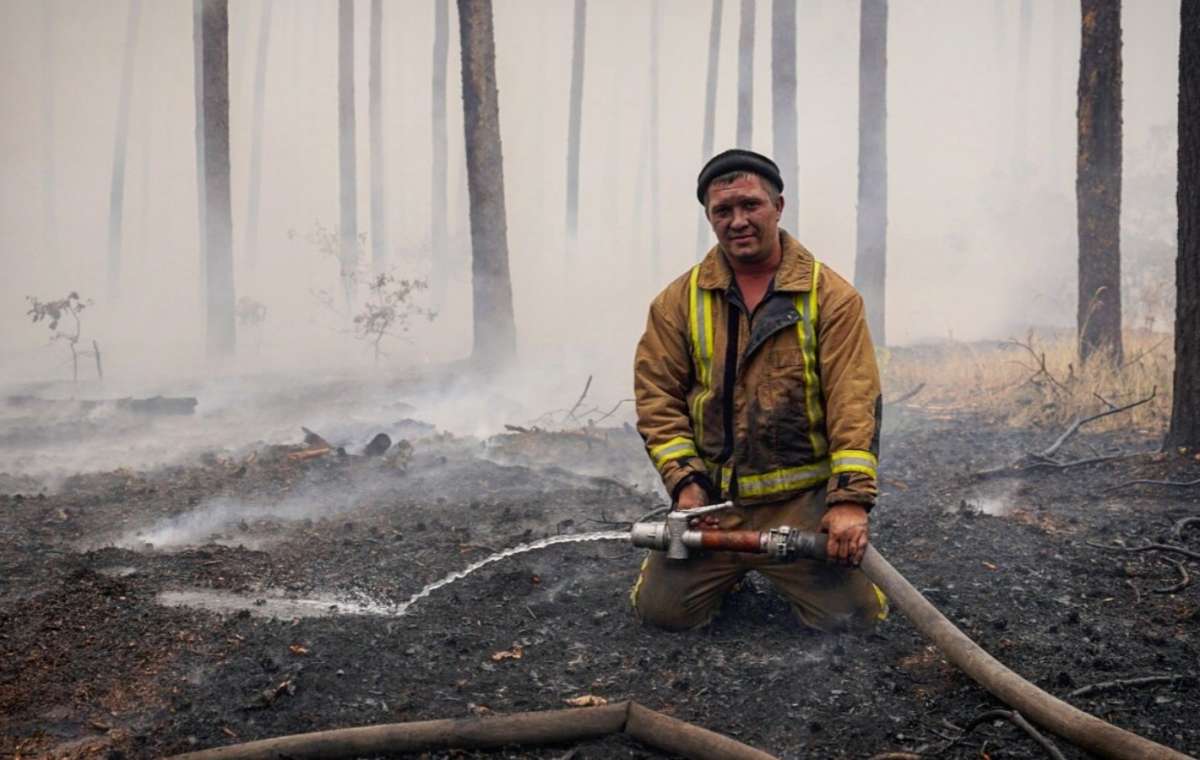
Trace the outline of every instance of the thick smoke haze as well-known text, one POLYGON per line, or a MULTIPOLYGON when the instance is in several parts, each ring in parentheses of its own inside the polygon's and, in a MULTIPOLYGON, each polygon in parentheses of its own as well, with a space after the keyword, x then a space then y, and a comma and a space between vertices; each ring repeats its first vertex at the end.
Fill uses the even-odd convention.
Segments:
MULTIPOLYGON (((126 388, 151 388, 154 380, 204 372, 196 199, 191 0, 143 2, 134 63, 126 176, 122 294, 117 302, 105 291, 105 256, 112 154, 128 4, 123 0, 3 0, 0 34, 0 152, 6 169, 0 181, 0 375, 9 381, 69 378, 64 346, 46 347, 46 326, 29 324, 24 296, 60 297, 73 289, 96 302, 83 319, 85 337, 99 339, 109 375, 126 388)), ((564 211, 573 4, 556 0, 496 0, 494 13, 510 253, 520 354, 541 393, 569 396, 595 373, 597 392, 614 400, 628 394, 631 356, 651 295, 693 262, 710 5, 693 0, 661 0, 659 135, 647 134, 651 2, 617 0, 589 3, 581 144, 579 244, 567 258, 564 211), (660 149, 660 198, 650 197, 647 170, 652 139, 660 149), (650 240, 656 213, 662 240, 650 240)), ((888 77, 888 334, 894 344, 937 338, 1007 337, 1032 325, 1073 325, 1076 252, 1074 180, 1079 4, 1066 0, 1034 2, 1028 66, 1021 66, 1018 0, 893 0, 889 4, 888 77)), ((243 253, 260 0, 234 0, 229 11, 233 215, 237 295, 255 298, 269 309, 262 331, 240 330, 238 368, 304 370, 372 368, 371 353, 313 293, 337 290, 337 263, 305 239, 318 224, 333 229, 338 216, 336 2, 291 0, 274 5, 266 73, 258 264, 251 270, 243 253)), ((849 0, 801 0, 796 16, 799 186, 784 192, 799 213, 798 237, 833 268, 853 277, 857 166, 858 4, 849 0)), ((368 231, 371 170, 385 171, 391 264, 402 277, 430 275, 432 2, 384 3, 382 67, 386 164, 373 168, 368 153, 368 1, 356 3, 359 229, 368 231)), ((1128 0, 1124 3, 1125 163, 1128 178, 1174 153, 1179 3, 1175 0, 1128 0)), ((449 231, 452 280, 434 323, 414 325, 410 342, 392 342, 380 371, 463 357, 470 349, 469 244, 456 8, 450 2, 449 103, 449 231)), ((1169 239, 1174 228, 1174 162, 1166 161, 1160 173, 1126 191, 1123 217, 1154 220, 1146 236, 1169 239)), ((739 3, 726 1, 720 42, 716 148, 734 144, 739 3)), ((753 147, 771 154, 770 2, 757 2, 753 147)), ((1142 242, 1126 239, 1123 255, 1136 261, 1142 242)))

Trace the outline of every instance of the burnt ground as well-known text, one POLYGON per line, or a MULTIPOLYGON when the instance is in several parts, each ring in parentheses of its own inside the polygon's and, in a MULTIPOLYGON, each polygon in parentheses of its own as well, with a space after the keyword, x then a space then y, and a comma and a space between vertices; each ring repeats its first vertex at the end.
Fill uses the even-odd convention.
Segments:
MULTIPOLYGON (((948 758, 1042 758, 1030 739, 1008 724, 984 724, 950 747, 956 729, 999 703, 953 668, 897 612, 870 635, 823 636, 798 628, 784 602, 761 583, 746 584, 708 629, 676 635, 645 629, 632 616, 626 599, 641 553, 615 542, 559 545, 497 563, 424 599, 403 617, 361 613, 367 603, 387 608, 431 581, 500 549, 548 535, 606 529, 656 508, 658 496, 627 484, 646 468, 637 437, 625 428, 569 434, 516 433, 486 442, 416 431, 410 456, 372 458, 334 453, 302 462, 286 457, 293 448, 264 445, 235 457, 213 455, 183 466, 79 475, 41 495, 17 472, 0 479, 0 544, 0 756, 150 757, 283 734, 355 725, 557 708, 582 695, 634 700, 788 758, 866 758, 885 751, 913 751, 948 758), (169 591, 226 593, 215 609, 165 604, 169 591), (318 600, 304 608, 286 606, 284 597, 318 600)), ((1079 457, 1117 449, 1141 454, 1090 466, 979 480, 971 475, 1046 446, 1059 430, 1016 431, 983 416, 903 407, 889 411, 881 504, 873 516, 874 544, 948 616, 992 653, 1046 690, 1130 730, 1191 753, 1200 753, 1199 583, 1168 594, 1180 571, 1159 552, 1123 553, 1090 546, 1168 540, 1177 519, 1200 514, 1200 488, 1129 487, 1104 490, 1135 478, 1200 478, 1200 461, 1179 452, 1156 454, 1157 438, 1145 432, 1076 436, 1067 447, 1079 457), (1185 676, 1180 681, 1067 696, 1088 684, 1151 675, 1185 676)), ((612 738, 577 747, 453 754, 457 757, 660 757, 626 738, 612 738)), ((1181 541, 1200 552, 1200 525, 1192 524, 1181 541)), ((1059 740, 1066 757, 1086 756, 1059 740)))

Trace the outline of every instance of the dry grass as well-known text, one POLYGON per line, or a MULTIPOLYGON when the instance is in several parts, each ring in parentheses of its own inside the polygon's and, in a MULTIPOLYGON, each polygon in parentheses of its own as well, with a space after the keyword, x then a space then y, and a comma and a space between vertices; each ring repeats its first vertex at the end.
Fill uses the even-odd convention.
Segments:
POLYGON ((972 411, 987 414, 1017 427, 1064 427, 1074 420, 1155 395, 1153 400, 1121 414, 1110 415, 1088 426, 1092 430, 1131 428, 1150 433, 1161 433, 1169 423, 1174 350, 1169 335, 1132 330, 1123 336, 1125 359, 1118 367, 1106 358, 1095 358, 1079 366, 1074 333, 1029 333, 1022 338, 992 343, 948 343, 880 351, 880 361, 886 398, 897 397, 924 382, 925 388, 911 402, 934 412, 972 411))

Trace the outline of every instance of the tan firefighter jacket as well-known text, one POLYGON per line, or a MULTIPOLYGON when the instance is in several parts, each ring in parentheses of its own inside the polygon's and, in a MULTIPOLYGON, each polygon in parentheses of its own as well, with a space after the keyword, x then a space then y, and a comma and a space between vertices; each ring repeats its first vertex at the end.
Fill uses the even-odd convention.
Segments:
POLYGON ((861 296, 846 280, 816 260, 796 239, 781 230, 782 262, 765 296, 750 321, 724 255, 715 246, 697 266, 671 283, 652 301, 646 329, 635 356, 635 389, 639 430, 652 460, 673 498, 686 483, 699 482, 709 488, 713 497, 734 498, 743 503, 775 501, 828 482, 827 504, 852 501, 870 508, 875 501, 881 403, 880 381, 861 296))

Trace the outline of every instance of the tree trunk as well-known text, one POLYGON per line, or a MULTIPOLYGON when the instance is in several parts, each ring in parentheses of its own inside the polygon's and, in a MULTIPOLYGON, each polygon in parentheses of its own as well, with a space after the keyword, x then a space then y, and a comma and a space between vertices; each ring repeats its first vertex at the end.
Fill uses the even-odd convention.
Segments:
POLYGON ((573 46, 569 109, 567 170, 567 190, 566 231, 568 239, 568 251, 572 251, 577 236, 579 195, 579 173, 583 82, 586 34, 586 0, 575 0, 574 11, 573 46))
POLYGON ((755 24, 755 0, 741 0, 738 58, 738 102, 736 143, 737 147, 747 149, 751 147, 753 128, 754 75, 753 71, 755 24))
POLYGON ((1077 316, 1080 360, 1084 361, 1097 354, 1106 354, 1115 365, 1122 362, 1119 224, 1121 197, 1122 135, 1122 77, 1120 0, 1082 0, 1082 38, 1078 92, 1078 143, 1076 184, 1079 248, 1079 286, 1077 316))
POLYGON ((887 339, 885 327, 886 301, 887 156, 886 139, 887 0, 862 0, 860 22, 860 50, 857 236, 856 240, 855 285, 865 300, 870 331, 876 346, 886 346, 887 339))
POLYGON ((1029 105, 1031 43, 1033 27, 1033 9, 1032 0, 1021 0, 1018 37, 1018 66, 1014 115, 1014 168, 1020 176, 1027 177, 1032 167, 1029 145, 1030 110, 1029 105))
POLYGON ((207 351, 210 357, 230 356, 235 348, 235 300, 233 269, 230 191, 228 55, 228 0, 202 0, 202 112, 204 139, 204 170, 203 175, 205 206, 206 298, 207 351))
POLYGON ((141 10, 141 0, 130 0, 127 19, 122 73, 117 113, 110 192, 110 209, 108 235, 108 294, 114 298, 119 295, 121 259, 123 211, 127 145, 134 56, 137 44, 138 27, 141 10))
POLYGON ((447 174, 448 146, 447 109, 447 96, 446 92, 448 49, 448 10, 449 0, 435 0, 435 18, 432 84, 432 143, 431 262, 431 287, 434 309, 441 308, 444 301, 448 277, 448 206, 449 202, 447 174))
MULTIPOLYGON (((705 112, 701 162, 706 162, 713 156, 715 133, 715 118, 720 44, 722 23, 723 0, 712 0, 708 54, 706 85, 705 112)), ((710 247, 710 229, 705 212, 701 210, 698 221, 697 247, 698 257, 703 256, 710 247)))
POLYGON ((252 269, 256 266, 258 250, 258 222, 260 203, 262 144, 265 84, 273 0, 264 0, 260 19, 254 87, 251 144, 245 238, 246 265, 252 269))
POLYGON ((660 196, 659 192, 660 180, 660 137, 659 133, 660 85, 660 72, 659 59, 661 24, 661 0, 651 0, 649 87, 649 117, 648 121, 649 141, 649 158, 648 162, 650 203, 649 213, 652 281, 658 281, 660 269, 660 196))
POLYGON ((1200 449, 1200 201, 1200 119, 1200 0, 1183 0, 1181 6, 1181 23, 1179 65, 1177 210, 1178 218, 1176 276, 1175 367, 1172 416, 1167 439, 1167 445, 1200 449))
POLYGON ((491 0, 458 0, 460 31, 464 122, 473 260, 474 341, 472 359, 482 368, 497 368, 511 361, 517 348, 508 257, 503 169, 495 62, 495 49, 491 0))
POLYGON ((372 0, 371 5, 369 63, 369 124, 370 132, 372 269, 377 275, 386 271, 388 255, 388 241, 386 217, 386 166, 384 150, 381 68, 382 62, 382 0, 372 0))
POLYGON ((795 234, 798 227, 798 165, 796 49, 796 0, 773 0, 772 17, 772 86, 774 159, 779 166, 788 200, 785 205, 781 222, 785 229, 795 234))
POLYGON ((43 193, 43 243, 47 253, 53 258, 57 252, 56 167, 54 149, 55 119, 55 98, 56 90, 54 72, 56 53, 54 42, 55 17, 53 0, 44 0, 42 4, 41 95, 41 140, 43 193))
POLYGON ((203 6, 204 0, 193 0, 193 24, 194 102, 197 208, 198 212, 199 283, 198 303, 202 305, 203 314, 207 316, 207 245, 206 240, 207 222, 204 172, 205 172, 204 129, 203 6))
POLYGON ((339 0, 338 13, 338 103, 339 125, 340 270, 346 316, 352 315, 354 309, 358 256, 356 142, 354 75, 354 0, 339 0))

